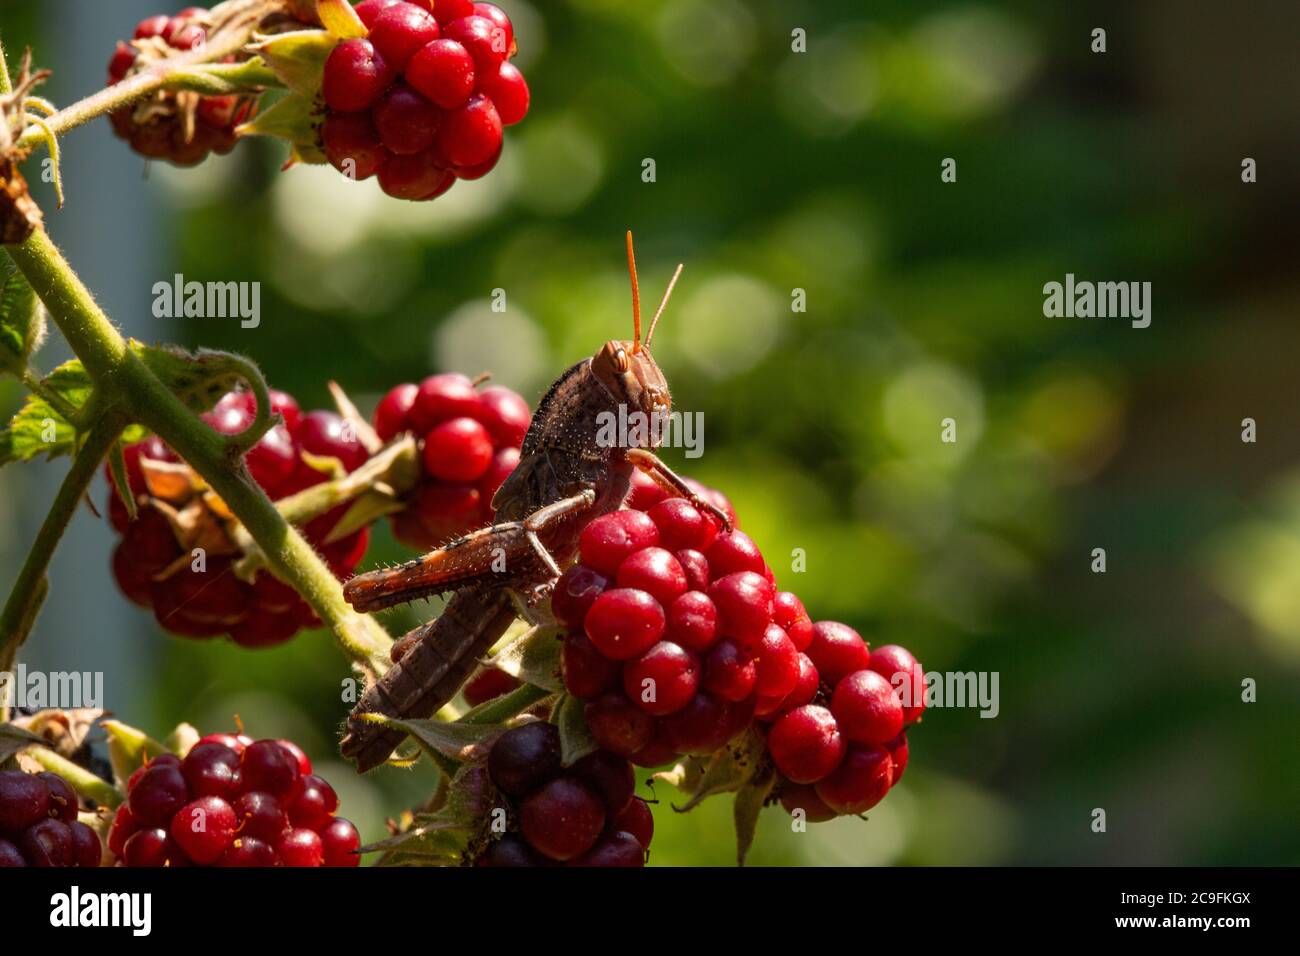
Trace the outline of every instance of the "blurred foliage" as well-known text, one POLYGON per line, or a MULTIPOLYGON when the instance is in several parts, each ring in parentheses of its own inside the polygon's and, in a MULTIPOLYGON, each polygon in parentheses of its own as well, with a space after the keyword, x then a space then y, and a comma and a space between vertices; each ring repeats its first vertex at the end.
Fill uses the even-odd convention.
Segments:
MULTIPOLYGON (((913 734, 907 779, 867 821, 843 820, 794 835, 780 810, 766 813, 751 860, 756 864, 1294 863, 1300 602, 1299 441, 1291 425, 1296 332, 1277 320, 1294 302, 1294 188, 1276 182, 1298 160, 1294 118, 1229 125, 1231 88, 1192 104, 1178 97, 1187 71, 1235 76, 1241 61, 1207 36, 1165 35, 1158 12, 1112 3, 1093 17, 1071 4, 721 0, 500 2, 513 17, 534 102, 495 172, 430 204, 401 204, 319 167, 278 171, 283 154, 259 141, 195 170, 150 170, 175 212, 163 275, 262 281, 263 323, 253 331, 228 321, 191 322, 174 336, 185 344, 243 350, 307 406, 326 404, 326 380, 338 379, 361 404, 435 369, 482 371, 534 398, 567 365, 631 328, 621 232, 635 229, 645 297, 654 300, 678 260, 687 268, 654 344, 680 409, 704 413, 706 454, 696 462, 669 450, 669 462, 726 492, 780 576, 819 618, 845 619, 875 642, 907 644, 930 670, 1000 672, 1001 715, 985 721, 973 710, 934 710, 913 734), (1041 287, 1064 276, 1154 283, 1154 325, 1140 332, 1122 321, 1044 319, 1041 287), (1275 146, 1260 185, 1239 183, 1240 156, 1275 146), (1109 25, 1111 53, 1087 52, 1093 20, 1109 25), (1241 444, 1239 420, 1261 418, 1261 444, 1241 444), (1089 573, 1092 548, 1108 549, 1108 573, 1089 573), (1259 681, 1259 703, 1240 703, 1242 678, 1259 681), (1093 807, 1107 808, 1109 833, 1089 831, 1093 807), (939 182, 943 158, 958 158, 957 183, 939 182), (958 442, 939 442, 942 419, 957 420, 958 442), (807 30, 807 53, 791 53, 792 29, 807 30), (496 287, 509 297, 504 314, 488 308, 496 287), (806 574, 788 570, 796 548, 807 554, 806 574), (806 291, 807 312, 791 311, 794 289, 806 291), (641 181, 644 159, 655 160, 656 182, 641 181)), ((343 667, 323 634, 266 653, 172 639, 159 659, 129 662, 155 671, 154 696, 109 704, 130 722, 161 729, 182 718, 215 729, 237 712, 255 733, 290 734, 321 756, 332 751, 343 667)), ((734 851, 726 800, 677 818, 671 789, 659 786, 654 864, 730 864, 734 851)), ((351 778, 342 802, 377 838, 382 817, 428 793, 430 769, 351 778)), ((1295 35, 1294 9, 1258 23, 1259 34, 1295 35)), ((367 561, 406 556, 381 529, 367 561)), ((394 628, 433 612, 429 606, 394 613, 394 628)), ((6 21, 38 5, 7 0, 6 21)))

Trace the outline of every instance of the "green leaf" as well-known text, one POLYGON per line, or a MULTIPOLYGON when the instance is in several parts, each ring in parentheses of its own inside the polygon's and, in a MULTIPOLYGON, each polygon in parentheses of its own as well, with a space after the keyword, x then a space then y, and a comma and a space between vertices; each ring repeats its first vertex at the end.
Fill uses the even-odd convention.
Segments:
POLYGON ((536 626, 527 631, 498 651, 491 659, 491 665, 522 681, 555 693, 564 692, 561 666, 563 629, 551 626, 536 626))
POLYGON ((48 746, 47 742, 43 737, 9 723, 0 724, 0 765, 18 753, 32 746, 48 746))
POLYGON ((489 724, 469 724, 428 719, 422 720, 402 720, 379 714, 362 714, 361 718, 384 727, 404 731, 412 736, 427 752, 461 762, 485 758, 487 749, 487 743, 506 728, 499 725, 489 724))
POLYGON ((774 786, 776 777, 774 768, 769 764, 765 764, 738 792, 734 801, 733 816, 737 839, 737 864, 743 867, 755 835, 758 818, 774 786))
POLYGON ((57 368, 40 383, 40 394, 30 395, 6 428, 0 431, 0 465, 14 461, 27 461, 44 454, 48 460, 75 451, 76 430, 61 411, 55 408, 52 401, 72 410, 79 410, 91 394, 91 380, 79 361, 72 360, 57 368))
POLYGON ((295 92, 283 97, 248 123, 242 125, 236 130, 239 135, 259 135, 276 137, 288 141, 301 154, 304 161, 313 161, 307 156, 319 154, 317 127, 320 121, 319 113, 314 99, 295 92))
POLYGON ((125 792, 127 782, 133 772, 145 763, 146 759, 151 759, 168 752, 165 746, 149 737, 144 732, 115 720, 106 720, 101 723, 107 736, 110 763, 114 774, 114 781, 119 790, 125 792))
POLYGON ((6 253, 0 260, 0 369, 21 378, 26 370, 29 357, 39 346, 45 334, 44 310, 31 286, 6 253))
POLYGON ((561 744, 561 764, 567 767, 599 748, 585 722, 583 701, 565 693, 561 698, 555 709, 554 721, 559 732, 561 744))
POLYGON ((702 774, 696 782, 687 804, 675 808, 678 812, 688 812, 709 796, 722 793, 739 791, 748 784, 762 766, 765 746, 761 737, 752 727, 742 736, 711 756, 702 774))
POLYGON ((248 48, 260 55, 281 81, 294 92, 313 100, 320 92, 325 61, 339 40, 322 30, 304 30, 275 35, 262 40, 248 48))

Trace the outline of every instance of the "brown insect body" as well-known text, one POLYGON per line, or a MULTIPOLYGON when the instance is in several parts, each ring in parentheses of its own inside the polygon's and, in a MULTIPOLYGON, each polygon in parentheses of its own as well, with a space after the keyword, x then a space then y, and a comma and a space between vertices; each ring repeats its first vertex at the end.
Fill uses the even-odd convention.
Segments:
MULTIPOLYGON (((394 646, 395 665, 357 703, 340 748, 363 772, 385 761, 405 735, 359 719, 358 714, 377 713, 400 718, 426 718, 453 697, 480 659, 514 621, 518 609, 511 592, 525 595, 553 584, 559 570, 575 557, 581 529, 595 517, 621 508, 630 490, 633 468, 643 468, 659 482, 689 496, 726 523, 726 517, 697 497, 647 449, 635 449, 599 441, 603 415, 617 415, 621 405, 649 416, 668 414, 672 404, 666 381, 641 337, 634 265, 632 268, 637 335, 634 341, 612 340, 593 356, 572 366, 555 382, 540 403, 521 449, 521 461, 493 498, 498 521, 401 566, 360 575, 347 583, 344 596, 359 610, 370 611, 434 594, 454 591, 441 616, 409 633, 394 646)), ((650 447, 657 445, 657 428, 647 429, 650 447)))

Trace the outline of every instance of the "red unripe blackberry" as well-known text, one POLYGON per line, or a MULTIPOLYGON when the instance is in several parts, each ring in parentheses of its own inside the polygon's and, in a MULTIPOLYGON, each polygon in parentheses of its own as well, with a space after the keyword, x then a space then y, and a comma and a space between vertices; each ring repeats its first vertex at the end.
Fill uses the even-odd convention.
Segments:
POLYGON ((643 548, 628 556, 619 567, 616 576, 616 585, 621 588, 635 588, 647 592, 665 608, 669 607, 676 599, 687 591, 687 581, 684 571, 671 552, 661 547, 643 548))
POLYGON ((634 705, 622 693, 612 692, 588 702, 584 708, 584 717, 592 736, 601 747, 622 756, 632 757, 652 742, 655 728, 654 718, 634 705))
POLYGON ((292 825, 319 831, 328 824, 338 807, 338 797, 331 785, 318 775, 308 774, 303 776, 303 785, 299 795, 289 808, 289 820, 292 825))
POLYGON ((531 423, 531 411, 526 401, 516 392, 502 386, 489 386, 478 393, 481 407, 475 416, 487 429, 498 446, 521 446, 531 423))
POLYGON ((585 631, 598 650, 607 657, 616 660, 628 660, 647 651, 662 638, 666 624, 663 609, 650 594, 636 589, 614 588, 601 593, 593 603, 585 618, 585 631))
POLYGON ((703 592, 692 590, 680 595, 666 609, 666 634, 668 638, 692 651, 703 653, 713 646, 718 636, 718 614, 711 598, 703 592))
POLYGON ((562 652, 562 671, 566 689, 572 696, 585 700, 593 699, 608 691, 620 686, 622 668, 619 662, 610 659, 601 654, 581 631, 571 631, 566 635, 562 652))
POLYGON ((504 31, 505 46, 508 56, 514 43, 513 25, 508 15, 496 4, 489 2, 473 2, 473 15, 484 17, 492 21, 494 25, 504 31))
POLYGON ((459 42, 449 39, 438 39, 417 50, 406 67, 405 76, 408 83, 434 104, 445 110, 459 109, 467 102, 475 87, 475 72, 473 60, 469 53, 459 42))
POLYGON ((654 755, 649 764, 641 764, 646 755, 639 755, 632 760, 640 765, 658 765, 678 753, 702 756, 711 755, 739 733, 752 715, 752 698, 738 703, 729 702, 706 691, 701 691, 682 709, 661 719, 659 723, 659 733, 667 753, 654 755))
POLYGON ((427 44, 439 39, 440 31, 435 18, 427 11, 410 3, 401 3, 381 11, 370 26, 369 40, 395 71, 402 72, 414 54, 427 44))
MULTIPOLYGON (((638 751, 628 757, 629 761, 636 766, 650 768, 664 765, 675 759, 678 749, 665 738, 661 732, 656 731, 648 743, 638 751)), ((684 710, 668 717, 664 721, 670 721, 682 714, 684 710)))
POLYGON ((551 859, 565 861, 581 855, 594 845, 604 827, 606 812, 600 799, 589 786, 571 777, 560 777, 541 786, 522 801, 519 809, 522 834, 532 847, 551 859))
POLYGON ((588 523, 581 533, 579 545, 583 563, 610 577, 614 577, 623 561, 634 552, 657 545, 659 539, 658 530, 647 514, 638 511, 624 510, 603 515, 588 523))
POLYGON ((293 439, 285 426, 278 424, 266 432, 246 454, 245 461, 252 477, 273 499, 281 497, 281 490, 292 477, 298 465, 298 452, 293 439))
MULTIPOLYGON (((380 14, 389 8, 395 6, 401 5, 407 0, 363 0, 354 7, 357 14, 367 28, 372 28, 380 14)), ((423 4, 415 4, 422 8, 423 4)))
POLYGON ((67 824, 70 833, 72 866, 87 868, 95 868, 100 865, 102 858, 102 846, 98 835, 88 826, 78 821, 74 820, 67 824))
POLYGON ((521 796, 558 774, 561 768, 561 754, 559 732, 554 725, 538 721, 507 730, 494 743, 488 756, 488 771, 492 781, 500 790, 511 796, 521 796))
POLYGON ((652 840, 654 829, 654 820, 649 805, 644 799, 634 796, 622 811, 614 815, 610 822, 610 830, 630 832, 642 847, 648 849, 652 840))
POLYGON ((223 853, 216 865, 225 868, 268 868, 278 866, 279 862, 271 845, 256 837, 240 834, 223 853))
POLYGON ((869 648, 858 632, 845 624, 831 621, 814 623, 812 639, 806 652, 816 666, 822 680, 832 687, 836 686, 842 678, 851 673, 868 668, 870 657, 869 648))
POLYGON ((706 657, 704 664, 704 689, 726 700, 733 701, 743 700, 753 694, 757 678, 757 663, 748 652, 743 652, 732 640, 724 639, 713 646, 706 657))
POLYGON ((503 125, 508 126, 516 124, 526 117, 530 103, 530 91, 522 72, 510 62, 503 62, 496 74, 480 80, 478 84, 479 91, 488 96, 495 105, 503 125))
POLYGON ((660 641, 638 657, 626 662, 623 672, 623 684, 626 695, 640 708, 653 715, 663 716, 681 709, 694 697, 699 685, 700 671, 699 661, 694 654, 669 641, 660 641))
POLYGON ((246 747, 252 740, 244 735, 236 735, 224 733, 216 733, 203 736, 195 746, 200 744, 215 743, 220 744, 234 751, 237 755, 241 755, 246 747))
POLYGON ((205 865, 213 863, 223 854, 233 840, 237 825, 236 815, 230 804, 220 797, 204 796, 184 806, 172 819, 170 825, 170 835, 183 852, 194 862, 205 865))
POLYGON ((69 867, 75 864, 73 836, 68 824, 59 819, 49 818, 34 823, 16 835, 15 844, 29 865, 37 867, 69 867))
POLYGON ((135 832, 136 827, 130 812, 129 805, 124 803, 117 810, 110 828, 107 843, 109 851, 117 858, 123 858, 125 842, 135 832))
POLYGON ((325 64, 322 80, 322 94, 330 109, 342 112, 356 112, 370 108, 395 79, 395 72, 369 40, 362 38, 350 38, 342 41, 331 52, 325 64))
MULTIPOLYGON (((428 549, 444 543, 478 522, 484 505, 481 494, 474 486, 464 484, 424 483, 416 494, 414 515, 424 532, 423 541, 412 541, 417 547, 428 549)), ((412 512, 405 512, 397 517, 404 517, 412 512)))
POLYGON ((414 155, 428 150, 433 144, 442 115, 440 111, 412 88, 399 82, 384 93, 371 112, 375 127, 385 148, 396 155, 414 155))
POLYGON ((418 434, 423 435, 440 422, 463 416, 474 418, 481 411, 481 401, 471 379, 459 373, 442 373, 427 377, 419 384, 416 397, 408 414, 409 427, 418 434))
POLYGON ((803 784, 789 784, 782 789, 780 799, 782 806, 792 815, 800 809, 808 822, 826 822, 837 817, 837 812, 826 804, 817 793, 815 786, 803 784))
POLYGON ((287 642, 304 626, 304 622, 294 610, 301 605, 296 601, 287 611, 278 611, 256 608, 229 630, 229 636, 234 643, 242 647, 251 648, 264 648, 278 645, 287 642))
POLYGON ((123 851, 122 860, 127 867, 175 867, 188 866, 189 862, 180 848, 162 827, 148 827, 136 831, 126 842, 123 851))
POLYGON ((635 780, 632 766, 627 760, 608 751, 598 750, 577 761, 570 769, 571 773, 589 785, 603 800, 607 812, 612 818, 626 809, 634 794, 635 780))
POLYGON ((686 498, 665 498, 646 511, 659 530, 660 546, 671 551, 687 549, 702 551, 710 546, 718 531, 713 522, 690 503, 686 498))
POLYGON ((898 645, 885 645, 870 651, 869 668, 886 679, 895 690, 903 704, 903 725, 910 725, 919 720, 925 708, 925 695, 926 685, 924 671, 921 665, 909 651, 898 645))
POLYGON ((728 574, 715 580, 709 587, 709 596, 717 607, 722 633, 735 639, 743 646, 756 646, 761 640, 771 620, 774 590, 770 582, 760 575, 749 570, 728 574))
POLYGON ((704 552, 708 560, 712 575, 715 579, 738 572, 749 571, 765 576, 766 564, 757 546, 747 534, 738 530, 719 534, 704 552))
POLYGON ((466 683, 463 692, 467 704, 472 707, 501 696, 512 691, 520 686, 519 680, 494 666, 480 671, 466 683))
POLYGON ((903 709, 898 696, 885 678, 871 670, 861 670, 845 676, 835 687, 830 704, 830 708, 846 738, 854 742, 866 744, 882 744, 898 735, 903 728, 903 709))
POLYGON ((645 860, 645 850, 633 834, 618 830, 610 832, 604 836, 584 854, 569 861, 568 865, 576 867, 625 868, 643 867, 645 860))
POLYGON ((146 39, 163 35, 167 30, 172 19, 166 15, 155 15, 139 22, 132 36, 136 39, 146 39))
POLYGON ((632 472, 631 483, 631 492, 627 501, 627 508, 645 512, 656 503, 668 497, 667 492, 656 482, 642 471, 638 469, 632 472))
POLYGON ((346 819, 334 817, 319 833, 321 839, 325 866, 334 868, 345 867, 356 867, 360 865, 360 856, 357 852, 360 847, 360 837, 355 825, 346 819))
POLYGON ((813 702, 819 691, 820 679, 816 668, 809 657, 800 652, 797 656, 799 671, 798 681, 795 686, 780 703, 778 710, 783 713, 813 702))
POLYGON ((274 846, 275 851, 285 867, 321 867, 325 861, 321 837, 315 831, 303 828, 295 828, 284 833, 274 846))
POLYGON ((474 14, 474 5, 473 0, 437 0, 433 13, 441 26, 474 14))
POLYGON ((688 586, 691 591, 706 592, 710 581, 710 569, 706 558, 700 551, 692 549, 681 549, 674 554, 687 577, 688 586))
POLYGON ((592 604, 609 586, 609 577, 584 564, 570 566, 558 579, 551 598, 552 612, 558 623, 569 629, 580 629, 592 604))
POLYGON ((189 793, 183 775, 177 766, 155 761, 130 788, 128 803, 133 818, 140 827, 162 827, 168 825, 171 819, 189 799, 189 793))
POLYGON ((774 623, 768 625, 756 650, 758 659, 756 691, 760 696, 785 698, 799 682, 799 653, 784 630, 774 623))
POLYGON ((445 24, 443 35, 462 44, 474 60, 476 73, 481 76, 492 75, 506 59, 509 49, 505 31, 490 19, 474 14, 445 24))
POLYGON ((474 94, 464 105, 445 114, 437 132, 436 145, 438 153, 455 167, 472 167, 493 159, 501 149, 503 137, 501 118, 491 100, 482 94, 474 94))
POLYGON ((806 705, 781 716, 773 725, 769 733, 767 745, 777 767, 787 778, 796 783, 813 783, 826 777, 837 767, 844 754, 845 743, 832 713, 822 706, 806 705))
POLYGON ((200 742, 192 748, 181 763, 181 771, 191 795, 198 797, 207 796, 216 796, 229 799, 240 789, 242 781, 239 771, 239 755, 229 747, 215 742, 200 742))
POLYGON ((269 793, 255 790, 251 790, 240 795, 233 805, 233 809, 238 820, 238 828, 241 835, 253 836, 272 845, 285 830, 289 828, 289 818, 280 801, 269 793))
POLYGON ((241 757, 240 769, 245 789, 265 792, 280 799, 291 799, 297 795, 301 784, 301 775, 296 756, 290 753, 273 740, 258 740, 248 746, 241 757))
POLYGON ((423 460, 425 471, 438 479, 446 481, 472 482, 483 476, 492 461, 493 449, 491 438, 484 426, 472 418, 460 417, 439 423, 424 438, 423 460))
POLYGON ((773 620, 786 631, 798 651, 806 651, 812 640, 812 622, 801 600, 793 592, 783 591, 775 595, 773 607, 773 620))
POLYGON ((381 400, 376 407, 372 417, 372 424, 381 440, 387 442, 400 433, 408 429, 408 416, 418 393, 418 387, 411 382, 394 386, 381 400))
POLYGON ((380 188, 395 199, 406 199, 416 202, 437 198, 456 184, 456 176, 444 168, 436 150, 429 149, 411 156, 388 156, 380 169, 380 188))
POLYGON ((849 747, 841 764, 828 776, 816 783, 817 793, 827 805, 841 814, 860 814, 879 803, 892 785, 892 761, 888 751, 879 746, 854 744, 849 747))
POLYGON ((384 148, 370 112, 345 113, 341 112, 330 112, 327 116, 321 130, 322 147, 329 162, 342 173, 358 181, 366 180, 378 172, 386 156, 384 148))
POLYGON ((109 86, 120 82, 126 75, 137 59, 138 53, 131 45, 119 41, 109 62, 108 71, 109 86))
POLYGON ((303 450, 316 456, 337 458, 348 472, 354 471, 368 460, 368 453, 356 434, 355 428, 336 413, 326 410, 314 410, 302 416, 296 435, 303 450))
POLYGON ((908 761, 908 740, 905 732, 901 732, 898 736, 884 744, 885 749, 889 752, 892 763, 892 781, 891 786, 897 784, 902 776, 908 761))

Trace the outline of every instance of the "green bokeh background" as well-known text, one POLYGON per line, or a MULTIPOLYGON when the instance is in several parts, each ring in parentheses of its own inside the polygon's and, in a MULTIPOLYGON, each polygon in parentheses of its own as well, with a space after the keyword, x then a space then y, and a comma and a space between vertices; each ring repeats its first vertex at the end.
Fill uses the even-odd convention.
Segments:
MULTIPOLYGON (((69 209, 48 216, 86 278, 137 276, 105 301, 132 334, 246 352, 307 407, 326 406, 332 378, 367 409, 387 387, 438 370, 484 371, 534 400, 561 369, 631 328, 621 233, 636 230, 643 290, 654 300, 678 260, 687 266, 654 348, 680 409, 704 413, 706 453, 694 462, 669 449, 668 462, 726 492, 779 575, 817 617, 847 620, 875 643, 905 643, 930 670, 998 672, 1000 714, 937 708, 912 734, 908 775, 866 822, 844 819, 794 834, 780 809, 765 812, 751 859, 756 864, 1271 864, 1300 862, 1296 744, 1300 702, 1300 434, 1296 427, 1297 176, 1300 154, 1293 4, 1252 3, 1248 16, 1213 3, 1075 4, 714 0, 499 2, 512 15, 534 102, 494 174, 422 206, 399 203, 322 167, 282 171, 279 145, 254 141, 193 171, 141 165, 100 125, 67 135, 69 209), (150 286, 180 271, 188 278, 262 282, 261 327, 220 320, 149 323, 150 286), (1135 330, 1122 320, 1044 318, 1041 288, 1069 272, 1086 279, 1152 282, 1153 325, 1135 330), (75 207, 121 192, 129 211, 88 215, 75 207), (1241 182, 1242 158, 1258 160, 1259 183, 1241 182), (1107 28, 1107 53, 1088 50, 1096 26, 1107 28), (957 159, 957 183, 939 181, 944 158, 957 159), (1258 443, 1240 441, 1245 417, 1258 421, 1258 443), (957 443, 940 442, 942 419, 957 421, 957 443), (1258 703, 1241 702, 1243 679, 1258 682, 1258 703), (1107 833, 1091 831, 1093 808, 1107 810, 1107 833), (1096 547, 1107 550, 1106 574, 1089 570, 1096 547), (807 31, 807 53, 791 52, 793 29, 807 31), (490 311, 495 288, 506 290, 507 311, 490 311), (791 311, 794 289, 806 291, 807 312, 791 311)), ((158 735, 181 719, 219 730, 237 713, 255 734, 295 736, 323 763, 368 839, 383 835, 383 818, 429 793, 429 767, 354 777, 331 756, 345 665, 322 633, 261 653, 161 637, 147 612, 75 607, 78 586, 107 593, 109 534, 91 527, 58 565, 51 598, 67 615, 37 627, 29 665, 72 670, 88 647, 108 655, 109 709, 158 735)), ((49 93, 63 103, 89 90, 69 85, 85 49, 103 51, 159 3, 5 0, 0 26, 10 51, 28 42, 56 75, 49 93)), ((716 798, 684 817, 661 785, 652 865, 727 865, 735 857, 728 799, 716 798)), ((0 473, 0 570, 11 580, 63 463, 0 473)), ((366 562, 407 556, 380 528, 366 562)), ((393 614, 395 632, 429 607, 393 614)))

